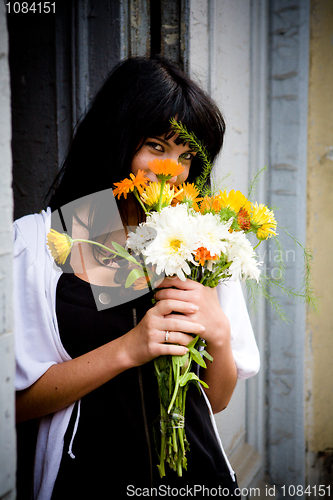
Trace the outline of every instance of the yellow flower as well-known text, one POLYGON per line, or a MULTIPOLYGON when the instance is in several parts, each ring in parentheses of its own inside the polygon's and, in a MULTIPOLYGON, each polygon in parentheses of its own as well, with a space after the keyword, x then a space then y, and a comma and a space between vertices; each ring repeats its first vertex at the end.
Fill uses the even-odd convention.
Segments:
POLYGON ((203 199, 199 197, 199 190, 194 183, 184 183, 178 187, 178 191, 176 190, 174 202, 179 203, 177 202, 184 203, 188 203, 190 207, 191 207, 198 211, 198 207, 197 203, 203 199))
POLYGON ((51 254, 55 261, 59 264, 64 264, 67 258, 70 253, 72 248, 73 242, 72 238, 66 234, 62 234, 58 232, 51 228, 47 236, 47 244, 50 250, 51 254))
POLYGON ((258 239, 264 240, 276 234, 275 230, 277 225, 273 211, 269 210, 267 206, 260 204, 258 206, 257 201, 252 207, 251 222, 257 230, 256 234, 258 239))
POLYGON ((221 208, 224 207, 229 207, 237 213, 243 208, 249 213, 251 209, 251 202, 247 200, 247 198, 239 191, 231 190, 227 195, 226 190, 224 192, 220 191, 218 198, 221 204, 221 208))
POLYGON ((173 177, 178 176, 185 170, 182 164, 178 163, 173 159, 156 159, 147 163, 151 171, 156 175, 159 180, 169 180, 173 177))
MULTIPOLYGON (((161 184, 158 182, 151 182, 144 190, 141 195, 141 199, 147 208, 148 210, 155 209, 159 202, 161 190, 161 184)), ((169 185, 170 184, 165 184, 163 190, 161 208, 165 207, 170 205, 172 201, 175 196, 174 187, 169 185)))
POLYGON ((140 195, 148 181, 144 170, 140 169, 135 177, 133 173, 130 173, 130 179, 126 178, 120 182, 114 183, 115 189, 113 189, 113 193, 115 197, 118 196, 118 200, 122 194, 124 198, 127 199, 127 194, 133 191, 135 187, 139 191, 140 195))

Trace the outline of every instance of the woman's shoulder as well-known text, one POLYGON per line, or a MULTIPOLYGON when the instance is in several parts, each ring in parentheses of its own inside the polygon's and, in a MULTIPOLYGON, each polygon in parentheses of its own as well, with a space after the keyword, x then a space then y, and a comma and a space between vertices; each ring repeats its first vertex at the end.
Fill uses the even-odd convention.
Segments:
POLYGON ((46 236, 50 229, 51 221, 51 211, 49 207, 47 210, 39 213, 24 216, 14 221, 13 226, 14 247, 13 248, 14 258, 19 256, 24 250, 30 250, 33 255, 36 255, 41 250, 45 251, 46 243, 46 236))

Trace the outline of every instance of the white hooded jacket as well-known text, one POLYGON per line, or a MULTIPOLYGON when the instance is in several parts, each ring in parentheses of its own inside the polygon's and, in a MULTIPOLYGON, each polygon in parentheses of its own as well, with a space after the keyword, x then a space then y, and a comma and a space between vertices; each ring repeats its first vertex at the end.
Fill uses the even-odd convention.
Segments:
MULTIPOLYGON (((71 359, 61 343, 55 310, 57 284, 62 272, 55 264, 46 244, 46 237, 51 227, 51 209, 40 213, 26 216, 14 222, 14 293, 16 368, 16 391, 25 390, 39 379, 53 364, 60 363, 71 359)), ((40 419, 35 458, 33 499, 50 500, 53 488, 58 472, 63 451, 64 436, 74 408, 74 404, 64 409, 40 419)), ((229 282, 218 286, 218 294, 221 306, 230 321, 233 353, 238 372, 238 379, 249 378, 258 372, 260 363, 258 350, 241 288, 240 282, 229 282)), ((223 450, 214 419, 210 408, 213 425, 217 434, 217 438, 223 450)), ((234 474, 227 460, 233 479, 234 474)), ((79 413, 76 424, 79 423, 79 413)))

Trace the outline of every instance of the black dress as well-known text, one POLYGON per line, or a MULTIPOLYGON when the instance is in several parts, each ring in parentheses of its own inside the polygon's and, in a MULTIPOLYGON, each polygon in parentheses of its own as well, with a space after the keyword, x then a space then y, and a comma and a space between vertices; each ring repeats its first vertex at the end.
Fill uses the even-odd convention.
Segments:
MULTIPOLYGON (((192 493, 196 484, 196 497, 200 497, 200 487, 213 488, 229 488, 230 494, 237 487, 237 483, 232 481, 229 471, 215 436, 206 403, 193 383, 188 390, 186 412, 186 435, 191 447, 187 454, 188 466, 181 479, 166 465, 166 476, 160 479, 157 466, 158 458, 155 446, 154 432, 158 432, 159 407, 157 385, 152 361, 139 368, 132 368, 120 374, 99 388, 82 398, 79 421, 72 447, 75 460, 68 453, 77 414, 77 403, 64 439, 64 448, 60 467, 51 500, 119 499, 148 494, 153 497, 166 496, 167 488, 192 488, 192 493)), ((59 279, 56 298, 56 309, 61 340, 69 355, 74 358, 94 349, 124 334, 133 328, 133 308, 139 322, 151 305, 151 297, 147 294, 132 300, 125 304, 97 311, 92 288, 96 297, 106 293, 113 301, 112 294, 117 293, 119 288, 92 286, 73 274, 64 273, 59 279)))

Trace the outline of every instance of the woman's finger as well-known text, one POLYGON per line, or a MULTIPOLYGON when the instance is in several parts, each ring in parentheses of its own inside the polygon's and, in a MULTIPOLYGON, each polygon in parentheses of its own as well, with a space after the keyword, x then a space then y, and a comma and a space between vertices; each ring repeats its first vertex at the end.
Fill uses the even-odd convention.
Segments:
POLYGON ((190 297, 188 293, 188 290, 181 290, 177 288, 165 288, 158 290, 155 294, 155 298, 157 301, 162 300, 169 299, 178 300, 186 302, 189 302, 190 297))
POLYGON ((168 315, 172 312, 177 312, 185 314, 189 314, 198 311, 199 307, 189 302, 179 300, 171 299, 167 299, 165 300, 161 300, 156 303, 154 307, 158 313, 164 316, 168 315))
POLYGON ((181 345, 186 346, 193 340, 193 336, 183 333, 175 331, 168 331, 168 330, 164 332, 161 332, 161 343, 170 344, 177 344, 181 345))
POLYGON ((171 318, 167 318, 163 324, 165 325, 165 331, 179 332, 189 334, 195 334, 195 335, 203 333, 205 331, 205 327, 201 323, 195 322, 191 322, 186 319, 182 319, 185 317, 176 315, 171 318))
POLYGON ((202 286, 201 284, 194 281, 190 279, 186 279, 186 281, 182 281, 177 277, 166 277, 158 286, 157 288, 168 288, 175 287, 179 289, 187 290, 191 290, 196 288, 202 286))

